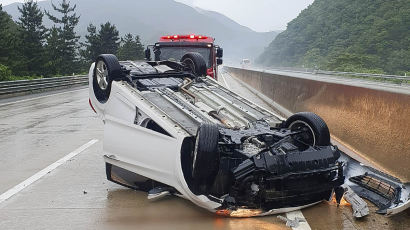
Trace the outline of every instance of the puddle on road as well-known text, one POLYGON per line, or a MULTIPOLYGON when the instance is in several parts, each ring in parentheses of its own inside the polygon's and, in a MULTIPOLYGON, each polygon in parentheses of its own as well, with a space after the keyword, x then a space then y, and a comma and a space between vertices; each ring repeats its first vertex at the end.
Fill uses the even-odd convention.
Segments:
POLYGON ((346 230, 355 229, 389 230, 387 229, 401 230, 410 229, 410 210, 408 210, 395 216, 387 217, 382 215, 376 214, 377 207, 371 203, 367 201, 370 212, 369 216, 359 219, 354 218, 352 214, 352 209, 350 205, 342 205, 338 207, 336 203, 325 201, 317 205, 303 210, 304 215, 312 229, 326 230, 331 229, 335 229, 346 230))
POLYGON ((233 218, 219 217, 214 214, 196 206, 190 202, 181 198, 173 197, 169 197, 156 201, 148 201, 146 197, 146 193, 125 189, 116 189, 107 191, 106 209, 101 222, 102 227, 106 229, 126 227, 133 228, 137 226, 140 229, 191 229, 199 230, 212 229, 228 229, 237 230, 268 229, 277 230, 288 229, 283 222, 279 220, 276 216, 272 216, 256 218, 233 218))
MULTIPOLYGON (((173 197, 169 197, 153 202, 147 200, 145 193, 126 189, 116 189, 107 191, 106 207, 101 218, 101 228, 107 229, 114 228, 135 228, 137 225, 139 229, 193 229, 197 230, 214 229, 250 230, 255 229, 270 229, 274 230, 291 229, 285 226, 285 223, 279 220, 276 215, 264 217, 244 218, 234 218, 220 217, 196 206, 190 202, 181 198, 173 197)), ((410 229, 410 212, 409 210, 396 216, 388 217, 376 214, 377 207, 368 202, 370 211, 370 215, 362 219, 355 219, 352 215, 352 210, 349 204, 342 205, 338 208, 335 202, 329 202, 325 201, 319 204, 302 211, 312 229, 326 230, 331 229, 349 230, 352 229, 370 229, 374 230, 385 229, 410 229)))

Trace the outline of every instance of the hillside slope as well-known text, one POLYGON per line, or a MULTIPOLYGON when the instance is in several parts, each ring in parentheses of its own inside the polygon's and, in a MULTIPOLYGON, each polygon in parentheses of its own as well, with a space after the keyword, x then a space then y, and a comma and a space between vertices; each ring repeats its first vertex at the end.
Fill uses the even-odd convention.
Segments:
MULTIPOLYGON (((219 13, 195 9, 187 5, 170 0, 122 0, 118 1, 106 0, 69 0, 73 4, 77 4, 77 12, 81 16, 78 31, 81 36, 86 35, 86 28, 90 22, 96 25, 109 21, 116 25, 121 34, 131 33, 140 35, 145 44, 157 41, 159 37, 168 34, 186 34, 193 33, 202 34, 215 37, 217 43, 223 47, 227 58, 236 59, 255 57, 261 53, 277 33, 273 32, 265 33, 258 33, 233 21, 225 16, 219 13)), ((19 4, 15 3, 4 7, 4 10, 8 12, 16 20, 19 15, 17 8, 19 4)), ((51 0, 39 2, 40 7, 51 12, 51 0)), ((51 27, 51 21, 45 20, 46 27, 51 27)), ((59 1, 53 0, 55 4, 59 1)))
POLYGON ((295 19, 288 24, 287 30, 278 35, 258 59, 259 63, 271 66, 299 66, 312 67, 316 66, 323 69, 328 69, 346 71, 373 72, 382 72, 396 74, 403 74, 410 71, 410 0, 359 0, 316 0, 295 19))

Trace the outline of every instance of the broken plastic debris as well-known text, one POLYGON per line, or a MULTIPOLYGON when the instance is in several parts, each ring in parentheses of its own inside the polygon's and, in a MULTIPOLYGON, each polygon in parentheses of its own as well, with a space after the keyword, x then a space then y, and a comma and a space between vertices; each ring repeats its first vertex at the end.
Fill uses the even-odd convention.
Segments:
POLYGON ((356 218, 360 218, 368 215, 369 214, 369 210, 366 202, 355 193, 349 186, 345 185, 342 186, 345 188, 344 198, 352 205, 353 212, 353 216, 356 218))
POLYGON ((171 194, 169 188, 163 187, 157 187, 155 188, 154 188, 149 191, 148 190, 148 194, 147 198, 152 201, 160 199, 171 194))
POLYGON ((294 217, 296 218, 294 219, 293 220, 280 215, 276 217, 279 218, 281 220, 286 222, 286 225, 287 227, 296 228, 298 227, 300 222, 306 222, 306 220, 302 218, 298 217, 294 217))

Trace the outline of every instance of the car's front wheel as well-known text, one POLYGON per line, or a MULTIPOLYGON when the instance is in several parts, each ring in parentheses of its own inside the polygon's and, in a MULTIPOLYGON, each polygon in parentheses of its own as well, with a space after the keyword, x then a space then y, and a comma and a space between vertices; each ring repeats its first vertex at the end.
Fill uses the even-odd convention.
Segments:
POLYGON ((301 112, 293 115, 286 120, 284 124, 285 127, 290 129, 293 131, 302 131, 298 136, 299 140, 309 145, 314 146, 325 146, 330 145, 330 133, 328 127, 323 119, 316 114, 309 112, 301 112))

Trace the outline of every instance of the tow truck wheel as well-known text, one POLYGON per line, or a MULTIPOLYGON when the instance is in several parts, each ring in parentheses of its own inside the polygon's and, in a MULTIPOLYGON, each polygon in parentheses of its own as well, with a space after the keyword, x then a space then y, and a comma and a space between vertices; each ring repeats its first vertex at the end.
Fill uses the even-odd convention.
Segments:
POLYGON ((193 52, 189 52, 191 53, 187 53, 182 57, 180 62, 182 63, 192 71, 192 73, 193 73, 198 76, 206 76, 207 72, 207 66, 205 60, 201 54, 199 53, 193 52))
POLYGON ((112 81, 121 78, 121 66, 116 56, 111 54, 102 54, 97 57, 95 64, 93 79, 93 87, 94 93, 96 97, 101 103, 105 103, 109 98, 111 89, 112 81))
POLYGON ((192 175, 194 180, 203 180, 205 179, 208 184, 212 184, 216 176, 219 169, 219 155, 218 148, 219 132, 218 127, 214 124, 202 124, 199 128, 197 132, 195 147, 193 152, 192 175))
POLYGON ((305 131, 299 135, 299 136, 304 143, 314 146, 325 146, 330 145, 330 133, 328 127, 323 119, 314 113, 308 112, 300 112, 302 113, 297 113, 288 118, 283 125, 287 128, 289 128, 293 131, 305 131))

